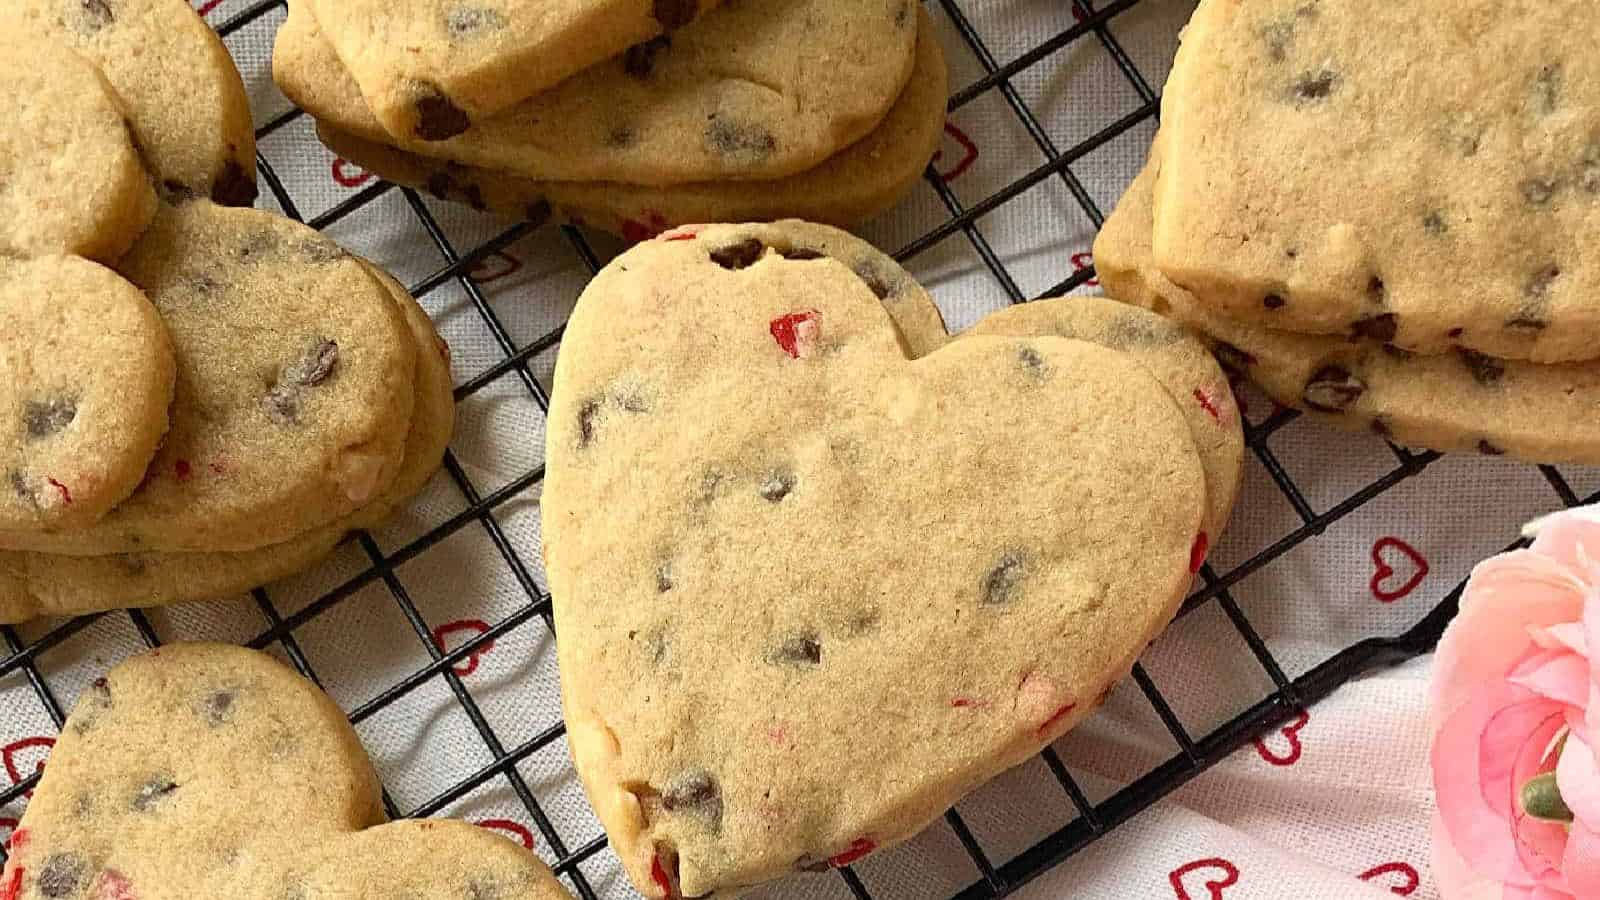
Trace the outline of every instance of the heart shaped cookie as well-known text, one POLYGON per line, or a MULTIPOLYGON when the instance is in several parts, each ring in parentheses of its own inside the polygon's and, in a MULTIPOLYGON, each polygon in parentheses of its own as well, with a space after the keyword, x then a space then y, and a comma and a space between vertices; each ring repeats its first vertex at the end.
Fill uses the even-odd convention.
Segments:
POLYGON ((51 753, 45 773, 11 839, 11 855, 0 877, 0 900, 361 900, 404 897, 420 900, 559 900, 568 896, 542 862, 512 841, 458 821, 412 821, 384 824, 377 777, 341 710, 312 684, 264 654, 231 646, 194 644, 164 647, 125 661, 83 693, 51 753))
POLYGON ((1206 503, 1204 476, 1187 423, 1165 388, 1137 360, 1111 349, 1061 337, 966 337, 912 360, 878 297, 840 261, 771 247, 735 227, 706 227, 637 246, 600 272, 580 300, 567 329, 550 414, 542 524, 560 643, 564 707, 576 769, 634 884, 651 897, 694 896, 764 881, 795 869, 844 864, 908 837, 982 781, 1027 758, 1087 715, 1178 607, 1206 503))

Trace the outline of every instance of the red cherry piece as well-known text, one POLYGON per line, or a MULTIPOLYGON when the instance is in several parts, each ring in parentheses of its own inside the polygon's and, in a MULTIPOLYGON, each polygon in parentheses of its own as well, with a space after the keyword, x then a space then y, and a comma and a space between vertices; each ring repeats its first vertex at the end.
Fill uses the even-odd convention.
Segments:
MULTIPOLYGON (((22 851, 29 839, 29 833, 27 829, 17 828, 11 834, 7 844, 10 853, 14 855, 22 851)), ((9 822, 14 828, 16 824, 15 820, 0 820, 0 825, 9 822)))
POLYGON ((791 357, 796 359, 809 356, 820 333, 820 312, 812 309, 803 312, 787 314, 772 320, 769 324, 770 333, 781 349, 791 357))
POLYGON ((671 879, 667 873, 658 855, 652 858, 651 875, 652 881, 661 888, 664 896, 670 898, 675 896, 671 879))
POLYGON ((47 478, 48 483, 62 495, 63 502, 67 505, 71 505, 73 501, 69 488, 61 482, 53 478, 47 478))
POLYGON ((189 480, 192 476, 192 465, 186 460, 179 459, 174 463, 174 474, 178 481, 183 482, 189 480))
POLYGON ((676 241, 694 240, 703 227, 698 225, 686 225, 664 233, 660 237, 661 240, 669 242, 676 241))
POLYGON ((1220 421, 1221 417, 1218 409, 1208 394, 1202 388, 1196 388, 1194 392, 1194 397, 1204 410, 1215 419, 1220 421))
POLYGON ((840 868, 850 865, 871 853, 877 846, 874 841, 866 837, 860 837, 851 842, 848 848, 842 852, 828 859, 830 865, 840 868))
POLYGON ((1197 534, 1191 549, 1190 564, 1190 573, 1198 573, 1206 560, 1209 549, 1209 538, 1206 532, 1202 531, 1197 534))
POLYGON ((1045 735, 1054 726, 1075 709, 1077 704, 1074 702, 1065 705, 1056 710, 1047 720, 1038 727, 1037 732, 1041 736, 1045 735))
POLYGON ((19 900, 25 869, 19 865, 12 873, 11 878, 0 891, 0 900, 19 900))

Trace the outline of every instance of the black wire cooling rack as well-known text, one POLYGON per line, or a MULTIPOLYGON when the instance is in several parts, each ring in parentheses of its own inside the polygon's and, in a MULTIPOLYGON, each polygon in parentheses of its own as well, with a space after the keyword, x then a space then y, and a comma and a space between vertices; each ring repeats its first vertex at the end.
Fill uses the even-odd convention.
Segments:
MULTIPOLYGON (((359 725, 435 678, 443 679, 493 758, 488 763, 414 808, 400 809, 387 792, 383 795, 391 818, 434 816, 492 779, 505 778, 554 856, 553 867, 584 900, 595 900, 597 892, 579 865, 605 848, 603 836, 569 847, 516 766, 564 736, 559 723, 513 746, 506 746, 459 677, 456 666, 536 617, 553 633, 551 601, 495 517, 496 509, 540 484, 544 467, 537 466, 485 495, 452 454, 445 455, 444 467, 467 508, 387 556, 369 534, 353 537, 367 562, 362 572, 285 617, 264 589, 252 596, 269 626, 247 643, 254 648, 279 647, 304 675, 321 684, 295 633, 369 586, 383 584, 432 660, 350 711, 351 722, 359 725), (437 644, 423 615, 395 573, 399 567, 464 529, 482 528, 519 584, 526 601, 516 611, 447 653, 437 644)), ((1297 717, 1304 709, 1367 670, 1430 652, 1456 610, 1460 584, 1412 628, 1394 637, 1362 640, 1291 679, 1229 589, 1438 460, 1439 454, 1395 447, 1393 468, 1324 511, 1316 511, 1270 449, 1269 439, 1299 414, 1280 408, 1262 422, 1245 422, 1247 445, 1301 521, 1297 528, 1224 572, 1206 565, 1179 618, 1211 603, 1219 607, 1274 685, 1265 697, 1208 733, 1192 735, 1142 666, 1135 666, 1132 678, 1180 751, 1099 802, 1093 803, 1052 747, 1040 756, 1076 812, 1075 819, 998 865, 955 809, 946 813, 943 824, 958 840, 981 877, 953 895, 952 900, 984 900, 1006 896, 1118 827, 1249 742, 1297 717)), ((949 216, 894 254, 904 262, 949 239, 966 240, 1013 303, 1029 300, 978 226, 979 221, 1042 182, 1059 180, 1097 229, 1105 216, 1071 166, 1115 139, 1159 116, 1159 96, 1107 25, 1142 0, 1103 3, 1070 0, 1074 24, 1000 65, 964 9, 984 0, 925 0, 941 9, 985 73, 949 98, 951 114, 985 96, 998 95, 1047 161, 969 206, 930 168, 927 179, 949 216), (1068 148, 1058 148, 1011 80, 1079 41, 1094 42, 1111 58, 1141 101, 1136 109, 1068 148)), ((560 345, 562 327, 519 347, 470 274, 476 264, 506 248, 534 228, 521 223, 464 252, 455 247, 429 208, 414 191, 376 181, 316 217, 306 219, 266 156, 258 156, 260 180, 287 215, 325 229, 391 191, 398 191, 447 264, 410 287, 419 298, 452 282, 459 284, 504 356, 455 388, 458 402, 505 378, 519 383, 543 414, 548 410, 548 394, 529 368, 531 359, 560 345)), ((40 670, 39 658, 102 617, 90 616, 66 622, 25 643, 16 628, 0 628, 5 645, 0 677, 21 673, 58 729, 66 713, 40 670)), ((284 7, 283 0, 262 0, 217 26, 225 37, 284 7)), ((1567 507, 1598 500, 1600 494, 1581 500, 1558 470, 1541 466, 1544 479, 1567 507)), ((592 275, 603 263, 580 230, 565 226, 564 233, 592 275)), ((1093 267, 1079 269, 1038 296, 1061 295, 1093 279, 1093 267)), ((0 808, 20 802, 39 780, 37 773, 0 792, 0 808)), ((848 866, 837 871, 851 895, 862 900, 874 898, 861 878, 848 866)), ((144 613, 125 614, 147 646, 161 641, 144 613)), ((265 138, 304 114, 294 109, 262 125, 257 137, 265 138)))

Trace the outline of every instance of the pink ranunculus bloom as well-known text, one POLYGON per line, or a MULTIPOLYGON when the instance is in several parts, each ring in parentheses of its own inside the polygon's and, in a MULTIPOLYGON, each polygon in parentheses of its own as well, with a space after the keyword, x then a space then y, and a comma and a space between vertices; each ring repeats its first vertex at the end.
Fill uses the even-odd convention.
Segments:
POLYGON ((1434 874, 1444 900, 1560 900, 1600 898, 1600 693, 1600 665, 1591 665, 1590 647, 1600 653, 1600 506, 1551 515, 1537 524, 1533 547, 1489 558, 1474 570, 1461 601, 1461 613, 1443 636, 1435 660, 1431 700, 1431 762, 1438 809, 1434 830, 1434 874))

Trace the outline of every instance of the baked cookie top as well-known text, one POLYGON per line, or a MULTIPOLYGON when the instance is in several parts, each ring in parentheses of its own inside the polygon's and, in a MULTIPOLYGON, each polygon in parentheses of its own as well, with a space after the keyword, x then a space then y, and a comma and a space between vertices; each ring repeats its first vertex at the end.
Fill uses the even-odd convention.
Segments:
POLYGON ((168 427, 168 408, 174 392, 175 360, 169 336, 153 305, 141 291, 109 269, 81 258, 64 256, 17 260, 0 256, 0 475, 0 529, 26 531, 88 527, 137 488, 168 427))
POLYGON ((156 550, 244 550, 284 541, 366 505, 395 477, 413 410, 416 349, 399 310, 362 264, 313 229, 265 211, 224 208, 198 200, 163 210, 120 266, 125 276, 150 296, 172 337, 178 370, 170 429, 140 488, 90 528, 48 534, 0 532, 0 544, 10 549, 89 555, 156 550))
POLYGON ((361 900, 402 897, 432 900, 490 897, 560 900, 568 895, 538 858, 503 837, 460 821, 436 820, 384 823, 378 778, 340 708, 308 681, 265 654, 242 648, 209 644, 177 644, 130 658, 83 691, 54 746, 44 775, 11 839, 11 855, 0 877, 0 896, 22 900, 92 897, 150 900, 361 900))
POLYGON ((1585 0, 1524 4, 1474 0, 1431 6, 1339 0, 1204 0, 1188 27, 1163 99, 1163 139, 1168 147, 1154 193, 1154 256, 1159 268, 1213 311, 1282 330, 1373 338, 1413 351, 1440 354, 1458 345, 1502 358, 1552 362, 1600 357, 1600 259, 1592 239, 1600 216, 1600 61, 1592 47, 1594 6, 1585 0))
POLYGON ((354 76, 374 117, 392 134, 425 141, 452 137, 482 119, 551 86, 582 69, 624 53, 631 47, 682 27, 719 0, 427 0, 397 3, 380 0, 310 0, 314 13, 337 50, 343 66, 354 76))
POLYGON ((207 196, 224 205, 249 206, 256 196, 254 131, 241 78, 221 40, 185 0, 8 0, 0 6, 0 33, 50 38, 66 43, 96 65, 125 103, 133 132, 147 165, 167 193, 207 196))
POLYGON ((0 36, 0 115, 8 125, 0 134, 0 254, 21 255, 73 254, 109 262, 124 253, 155 215, 156 197, 136 149, 121 100, 92 63, 59 42, 5 35, 0 36))
POLYGON ((722 179, 773 179, 812 168, 871 131, 885 116, 911 75, 918 32, 917 6, 912 0, 749 0, 722 6, 646 49, 596 65, 444 141, 403 140, 388 133, 355 94, 340 86, 352 83, 306 0, 296 0, 276 39, 273 76, 286 95, 321 121, 357 136, 422 154, 551 181, 595 180, 655 185, 722 179))
POLYGON ((559 632, 565 714, 576 768, 625 868, 647 896, 694 896, 762 881, 799 868, 844 864, 909 836, 981 781, 1026 758, 1086 715, 1179 605, 1205 503, 1204 478, 1186 422, 1167 392, 1140 363, 1120 352, 1065 338, 966 337, 913 361, 875 292, 845 264, 753 240, 733 225, 665 235, 619 256, 590 283, 571 318, 557 367, 547 442, 543 543, 559 632))

